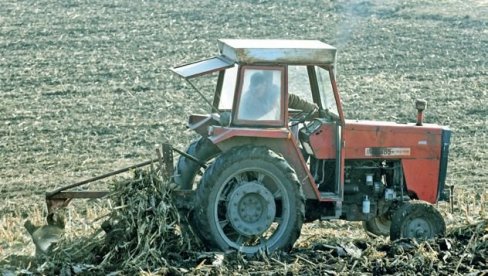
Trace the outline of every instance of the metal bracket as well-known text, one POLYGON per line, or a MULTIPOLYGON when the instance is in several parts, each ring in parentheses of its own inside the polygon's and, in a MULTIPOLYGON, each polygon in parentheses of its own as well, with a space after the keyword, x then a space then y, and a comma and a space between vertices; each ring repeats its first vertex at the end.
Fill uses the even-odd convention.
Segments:
POLYGON ((162 172, 164 177, 168 179, 173 175, 173 169, 174 171, 173 164, 173 148, 170 144, 164 143, 162 146, 162 157, 164 165, 164 171, 162 172))

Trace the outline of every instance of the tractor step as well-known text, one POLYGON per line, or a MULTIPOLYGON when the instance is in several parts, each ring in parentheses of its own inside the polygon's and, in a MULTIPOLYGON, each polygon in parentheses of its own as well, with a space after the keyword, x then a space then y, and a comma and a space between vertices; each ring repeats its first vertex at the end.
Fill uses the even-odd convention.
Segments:
POLYGON ((342 201, 342 198, 338 195, 336 193, 330 192, 321 192, 320 195, 320 201, 333 201, 337 202, 338 201, 342 201))
MULTIPOLYGON (((333 209, 334 207, 333 214, 331 209, 327 214, 321 216, 319 220, 328 220, 339 219, 342 214, 342 200, 336 195, 334 193, 325 193, 326 195, 327 194, 326 197, 322 197, 320 201, 324 201, 333 202, 334 206, 333 209)), ((321 195, 324 194, 322 192, 321 195)))

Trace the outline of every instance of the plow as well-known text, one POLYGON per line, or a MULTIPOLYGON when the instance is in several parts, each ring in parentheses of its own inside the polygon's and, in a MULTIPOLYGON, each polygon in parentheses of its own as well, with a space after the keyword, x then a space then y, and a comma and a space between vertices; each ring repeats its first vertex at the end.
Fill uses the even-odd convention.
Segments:
MULTIPOLYGON (((335 77, 336 49, 332 46, 317 40, 253 40, 223 39, 218 42, 219 56, 172 68, 173 72, 185 80, 209 106, 210 114, 192 114, 188 121, 188 128, 198 134, 198 138, 183 152, 166 143, 157 153, 157 158, 47 192, 48 226, 56 226, 56 211, 78 198, 99 198, 107 195, 109 191, 73 191, 72 189, 112 176, 152 164, 158 165, 164 177, 175 187, 171 195, 175 205, 189 218, 192 229, 208 249, 219 251, 235 250, 251 256, 261 252, 290 251, 299 236, 303 223, 319 220, 333 220, 362 221, 364 230, 376 236, 388 236, 392 241, 404 238, 431 239, 445 234, 446 226, 442 216, 435 206, 438 201, 449 201, 453 192, 445 185, 451 132, 447 127, 425 123, 424 114, 427 103, 421 99, 416 102, 416 123, 402 123, 375 121, 348 120, 344 117, 341 98, 335 77), (209 100, 191 81, 202 75, 216 75, 214 98, 209 100), (173 162, 173 152, 179 153, 178 162, 173 162)), ((43 235, 27 225, 36 244, 43 239, 43 235)))
MULTIPOLYGON (((157 158, 149 160, 94 177, 71 184, 59 187, 54 190, 46 192, 45 198, 47 209, 47 214, 46 219, 47 225, 39 227, 34 225, 28 220, 24 225, 31 236, 36 247, 36 255, 41 255, 47 253, 51 245, 56 243, 62 237, 65 224, 63 216, 59 214, 60 209, 67 207, 73 199, 92 199, 103 198, 110 194, 109 190, 86 191, 84 188, 83 191, 78 190, 83 186, 87 186, 97 181, 116 176, 131 171, 143 168, 152 165, 157 164, 163 178, 169 180, 173 172, 173 151, 191 160, 200 161, 191 156, 173 147, 166 143, 162 145, 162 150, 156 149, 157 158)), ((192 207, 191 202, 194 195, 191 191, 183 190, 174 190, 172 193, 172 203, 176 205, 180 211, 189 211, 192 207)))
MULTIPOLYGON (((158 149, 156 150, 157 154, 157 158, 123 168, 98 176, 55 189, 55 190, 46 192, 46 196, 45 194, 48 216, 51 216, 60 208, 66 207, 73 199, 82 198, 88 199, 101 198, 109 194, 109 191, 68 191, 71 189, 76 188, 93 183, 93 182, 107 178, 156 163, 159 164, 160 168, 163 173, 163 176, 168 177, 172 175, 173 171, 173 155, 172 151, 175 150, 183 154, 185 153, 173 148, 170 144, 163 144, 162 148, 162 152, 158 149)), ((192 158, 191 156, 187 156, 187 158, 192 158)))

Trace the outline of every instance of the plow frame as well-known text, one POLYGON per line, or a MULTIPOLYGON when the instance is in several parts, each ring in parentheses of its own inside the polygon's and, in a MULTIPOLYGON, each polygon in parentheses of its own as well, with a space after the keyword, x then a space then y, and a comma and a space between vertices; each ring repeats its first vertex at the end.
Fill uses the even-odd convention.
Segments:
MULTIPOLYGON (((178 153, 201 165, 201 161, 194 157, 173 147, 167 143, 162 144, 162 152, 158 149, 156 149, 157 158, 133 165, 95 177, 57 188, 55 190, 46 192, 45 196, 48 212, 48 216, 56 212, 58 209, 66 207, 73 199, 90 199, 101 198, 109 194, 109 191, 69 191, 70 189, 89 184, 96 181, 120 174, 138 168, 144 167, 154 163, 158 164, 164 177, 171 180, 173 173, 173 151, 178 153)), ((175 203, 178 208, 191 209, 194 195, 193 191, 174 190, 174 195, 175 203)))

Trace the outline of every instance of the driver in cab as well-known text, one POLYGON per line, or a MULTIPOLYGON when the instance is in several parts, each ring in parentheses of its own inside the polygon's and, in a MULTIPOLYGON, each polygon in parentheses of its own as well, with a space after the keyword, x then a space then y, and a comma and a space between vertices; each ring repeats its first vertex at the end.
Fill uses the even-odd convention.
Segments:
MULTIPOLYGON (((251 75, 249 85, 242 98, 239 109, 238 116, 241 120, 279 120, 280 112, 280 88, 277 84, 273 83, 273 70, 260 70, 251 75)), ((303 99, 296 95, 290 93, 288 96, 288 108, 300 110, 304 112, 311 113, 318 110, 318 106, 303 99)))

